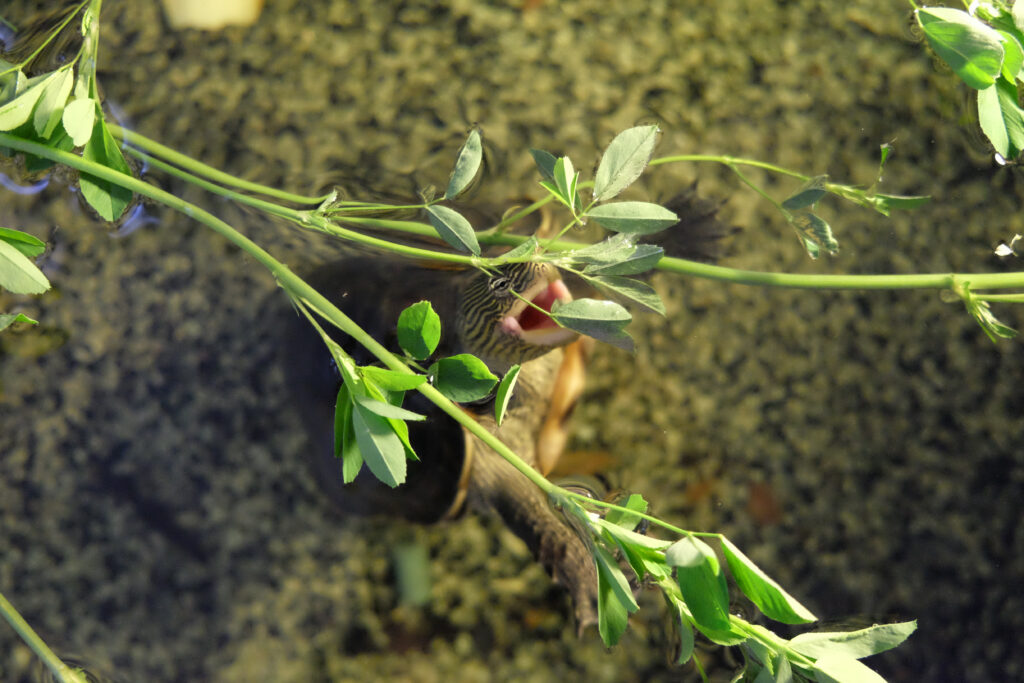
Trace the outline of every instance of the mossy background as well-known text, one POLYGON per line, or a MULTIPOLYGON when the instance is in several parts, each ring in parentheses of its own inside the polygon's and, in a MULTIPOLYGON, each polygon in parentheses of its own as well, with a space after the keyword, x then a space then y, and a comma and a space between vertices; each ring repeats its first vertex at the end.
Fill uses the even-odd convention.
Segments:
MULTIPOLYGON (((0 334, 0 587, 59 652, 75 653, 128 681, 282 681, 692 680, 693 668, 670 669, 663 609, 650 593, 619 647, 606 653, 595 632, 577 640, 565 596, 498 523, 474 518, 432 528, 336 517, 318 494, 301 462, 304 443, 276 355, 282 298, 268 274, 215 235, 181 216, 151 209, 158 221, 119 238, 85 216, 66 189, 54 186, 39 196, 1 195, 0 224, 55 238, 45 266, 55 291, 37 299, 2 299, 41 320, 40 328, 0 334), (392 549, 411 542, 428 550, 432 597, 422 609, 399 602, 392 549)), ((992 246, 1024 229, 1020 172, 997 168, 975 130, 964 88, 919 44, 905 3, 730 0, 708 3, 515 2, 269 2, 256 26, 212 34, 169 30, 156 2, 108 2, 104 5, 100 76, 105 95, 129 127, 231 173, 304 193, 340 182, 356 197, 443 184, 469 124, 482 124, 492 161, 482 206, 539 192, 527 147, 566 153, 586 172, 615 132, 641 121, 661 123, 660 152, 730 153, 867 185, 874 179, 879 143, 896 140, 884 187, 889 192, 932 194, 930 207, 889 219, 830 199, 822 207, 843 246, 840 256, 811 262, 771 207, 719 168, 702 165, 665 166, 646 175, 638 195, 661 200, 698 178, 702 194, 724 200, 723 217, 745 229, 733 242, 729 266, 776 271, 866 273, 1001 270, 1024 266, 995 259, 992 246)), ((651 499, 656 512, 689 528, 722 531, 817 614, 848 625, 917 617, 921 628, 904 647, 869 662, 891 680, 1015 680, 1024 676, 1024 578, 1021 341, 992 344, 962 309, 931 292, 829 292, 768 290, 658 276, 670 318, 638 317, 636 357, 600 348, 575 422, 574 449, 612 454, 616 482, 651 499)), ((172 182, 168 186, 224 216, 297 269, 327 260, 337 250, 172 182)), ((34 660, 9 629, 0 628, 0 680, 29 681, 34 660)), ((3 11, 16 23, 49 4, 13 1, 3 11)), ((728 653, 709 656, 716 680, 729 679, 728 653)), ((1022 309, 999 305, 1000 319, 1024 328, 1022 309)), ((782 198, 794 185, 764 177, 771 193, 782 198)))

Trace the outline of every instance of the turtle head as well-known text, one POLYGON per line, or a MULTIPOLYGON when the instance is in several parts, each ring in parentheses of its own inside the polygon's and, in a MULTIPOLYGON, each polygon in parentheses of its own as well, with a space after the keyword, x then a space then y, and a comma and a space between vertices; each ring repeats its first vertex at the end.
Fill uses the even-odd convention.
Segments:
POLYGON ((549 314, 554 301, 570 302, 573 296, 559 277, 557 269, 549 264, 528 262, 503 265, 491 272, 478 274, 462 289, 457 312, 457 325, 460 343, 465 350, 481 358, 493 371, 503 372, 511 365, 531 360, 576 339, 577 333, 559 326, 549 314))

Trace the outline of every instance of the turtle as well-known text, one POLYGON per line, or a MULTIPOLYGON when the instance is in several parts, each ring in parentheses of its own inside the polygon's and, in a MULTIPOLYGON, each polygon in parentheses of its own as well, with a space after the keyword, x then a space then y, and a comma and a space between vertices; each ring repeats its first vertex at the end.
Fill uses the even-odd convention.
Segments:
MULTIPOLYGON (((398 351, 396 323, 400 311, 414 303, 428 298, 443 321, 443 336, 435 354, 437 358, 467 351, 479 357, 498 375, 516 363, 522 367, 504 422, 498 427, 493 416, 493 398, 462 407, 545 477, 555 468, 566 442, 565 423, 583 389, 584 362, 593 341, 560 327, 541 310, 574 296, 552 265, 541 262, 506 264, 488 272, 451 270, 388 257, 354 254, 319 267, 306 276, 307 281, 388 348, 398 351)), ((578 633, 597 621, 597 576, 588 542, 525 476, 418 393, 408 392, 405 407, 427 416, 427 421, 409 423, 411 441, 421 460, 408 463, 407 481, 395 490, 378 481, 365 468, 352 484, 343 484, 340 460, 334 456, 333 410, 341 378, 318 334, 301 317, 292 315, 283 347, 290 386, 313 444, 307 455, 316 480, 337 508, 350 515, 387 514, 426 524, 453 518, 469 508, 477 512, 496 512, 508 527, 523 540, 546 570, 571 596, 578 633)), ((737 230, 717 220, 718 204, 696 196, 695 183, 665 204, 682 216, 679 224, 667 232, 671 249, 680 256, 705 261, 715 261, 722 252, 721 240, 737 230)), ((362 347, 337 332, 335 339, 361 366, 375 361, 362 347)))
MULTIPOLYGON (((416 262, 361 255, 346 257, 313 270, 305 279, 387 347, 398 351, 396 321, 403 308, 425 299, 430 301, 442 320, 442 335, 435 357, 472 352, 499 376, 514 364, 522 365, 511 401, 500 428, 493 417, 493 397, 461 407, 544 475, 551 470, 565 441, 561 425, 582 389, 583 358, 588 343, 526 303, 526 299, 548 311, 555 300, 568 301, 573 296, 552 265, 533 262, 508 264, 486 272, 428 268, 416 262)), ((342 513, 359 515, 386 514, 425 524, 457 517, 467 510, 496 513, 571 596, 579 631, 596 622, 597 577, 587 545, 542 491, 502 458, 415 391, 408 393, 404 407, 428 416, 424 422, 410 422, 410 439, 420 459, 408 463, 407 482, 393 489, 375 479, 365 467, 351 484, 342 483, 341 463, 333 453, 333 407, 341 379, 321 339, 308 323, 294 315, 283 346, 288 380, 312 443, 307 457, 318 485, 342 513)), ((373 364, 374 358, 340 332, 335 339, 360 365, 373 364)))

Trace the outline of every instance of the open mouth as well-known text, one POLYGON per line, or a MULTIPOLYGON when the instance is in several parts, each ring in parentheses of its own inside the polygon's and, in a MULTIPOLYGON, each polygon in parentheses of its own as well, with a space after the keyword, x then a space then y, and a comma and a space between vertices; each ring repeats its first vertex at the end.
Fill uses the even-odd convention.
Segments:
POLYGON ((578 333, 559 326, 549 314, 555 301, 568 302, 572 300, 572 295, 561 279, 538 282, 521 293, 523 300, 518 300, 508 315, 500 321, 501 332, 517 337, 530 344, 550 346, 559 346, 574 340, 578 333))

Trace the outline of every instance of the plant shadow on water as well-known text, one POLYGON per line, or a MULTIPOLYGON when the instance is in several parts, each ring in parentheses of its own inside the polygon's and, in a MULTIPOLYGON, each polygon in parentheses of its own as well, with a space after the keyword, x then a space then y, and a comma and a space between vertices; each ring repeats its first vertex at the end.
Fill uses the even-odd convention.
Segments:
MULTIPOLYGON (((57 224, 52 292, 31 305, 43 328, 0 339, 0 585, 55 648, 90 654, 126 680, 512 679, 675 680, 696 674, 668 668, 661 606, 648 594, 619 647, 607 654, 595 632, 576 640, 565 597, 500 524, 475 518, 427 529, 374 520, 338 520, 300 464, 306 441, 286 397, 270 314, 286 306, 269 275, 217 237, 176 216, 114 241, 53 184, 37 197, 4 194, 0 223, 41 234, 57 224), (404 544, 427 548, 432 593, 422 608, 400 603, 391 548, 404 544)), ((961 105, 956 87, 907 36, 904 8, 862 0, 829 14, 810 1, 776 6, 733 0, 699 8, 620 10, 591 2, 437 8, 425 3, 269 3, 256 26, 213 34, 168 31, 156 8, 139 2, 105 6, 100 72, 107 97, 124 108, 127 125, 221 169, 301 192, 336 172, 363 179, 369 192, 443 184, 453 150, 472 121, 481 123, 501 163, 478 199, 483 204, 539 192, 527 147, 569 150, 583 167, 619 129, 653 117, 666 129, 661 150, 741 154, 867 184, 873 179, 879 143, 898 139, 885 181, 890 189, 936 196, 930 207, 884 220, 833 203, 827 209, 844 251, 811 264, 771 209, 716 168, 695 167, 644 176, 644 192, 664 199, 699 175, 703 193, 725 198, 732 222, 745 226, 729 265, 765 270, 815 272, 928 272, 1011 269, 991 256, 991 245, 1021 230, 1017 171, 992 169, 987 151, 969 148, 955 122, 961 105)), ((612 453, 621 480, 650 499, 658 516, 729 535, 784 586, 826 619, 919 619, 920 629, 903 647, 868 661, 890 680, 1006 680, 1024 675, 1024 661, 1012 635, 1024 631, 1019 503, 1022 466, 1015 422, 1024 404, 1019 341, 992 345, 962 311, 930 293, 834 293, 750 289, 660 275, 654 280, 669 309, 668 321, 638 315, 636 359, 609 348, 597 352, 576 421, 574 448, 612 453)), ((297 268, 328 260, 325 245, 252 223, 244 212, 221 204, 212 208, 297 268)), ((0 629, 0 671, 5 680, 28 680, 32 659, 10 631, 0 629)), ((29 3, 11 2, 4 16, 25 17, 29 3)), ((1020 311, 1006 308, 1007 323, 1021 327, 1020 311)), ((717 681, 730 676, 725 663, 711 671, 717 681)), ((794 188, 767 182, 776 197, 794 188)))

